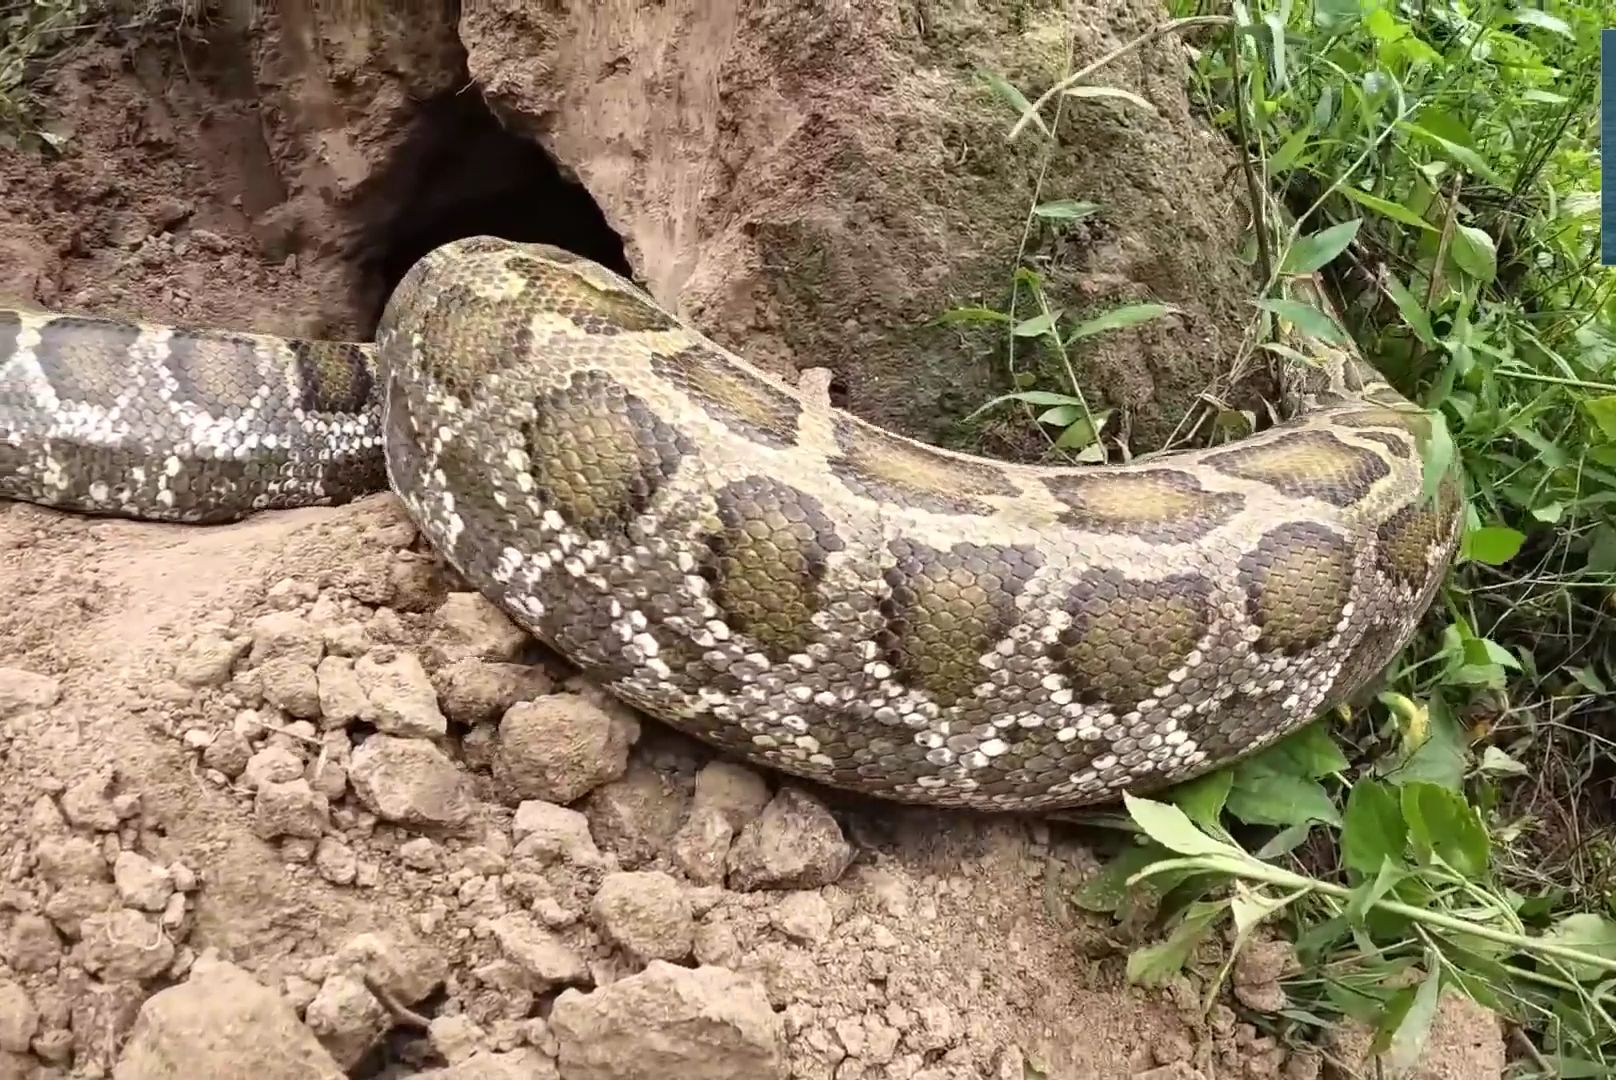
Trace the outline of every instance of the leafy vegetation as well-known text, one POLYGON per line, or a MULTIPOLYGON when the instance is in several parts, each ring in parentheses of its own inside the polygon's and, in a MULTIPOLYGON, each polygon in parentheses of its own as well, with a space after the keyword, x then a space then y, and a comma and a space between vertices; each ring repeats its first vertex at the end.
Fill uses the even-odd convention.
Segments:
POLYGON ((87 0, 24 0, 18 3, 0 4, 0 147, 12 148, 36 140, 50 141, 50 137, 35 126, 37 102, 31 84, 41 65, 74 31, 81 28, 86 15, 87 0))
MULTIPOLYGON (((1286 276, 1322 269, 1343 297, 1346 320, 1380 369, 1440 422, 1431 467, 1457 453, 1466 477, 1466 529, 1460 555, 1420 635, 1393 667, 1378 701, 1340 724, 1317 723, 1254 757, 1151 799, 1128 799, 1126 822, 1136 836, 1076 900, 1093 911, 1148 914, 1157 939, 1131 953, 1129 976, 1146 984, 1194 967, 1207 976, 1208 1006, 1228 967, 1207 969, 1202 944, 1231 924, 1236 950, 1263 926, 1294 940, 1302 971, 1285 982, 1290 1005, 1259 1022, 1288 1041, 1347 1016, 1373 1025, 1380 1064, 1394 1069, 1417 1059, 1443 990, 1463 992, 1515 1025, 1518 1078, 1616 1076, 1616 850, 1610 839, 1616 659, 1616 276, 1598 265, 1597 85, 1602 11, 1592 0, 1551 0, 1531 6, 1457 0, 1255 0, 1233 4, 1172 0, 1175 19, 1034 98, 992 75, 988 84, 1018 114, 1013 137, 1060 138, 1066 99, 1112 97, 1120 108, 1150 108, 1128 92, 1096 84, 1107 61, 1169 33, 1192 44, 1196 99, 1243 154, 1254 219, 1243 256, 1259 284, 1249 345, 1256 356, 1272 338, 1276 317, 1327 331, 1330 317, 1285 297, 1286 276)), ((1015 343, 1055 351, 1065 386, 1020 385, 1010 396, 1048 433, 1054 455, 1104 461, 1104 419, 1087 405, 1065 350, 1087 335, 1165 312, 1143 304, 1073 327, 1032 268, 1020 268, 1009 312, 961 311, 950 317, 1003 322, 1015 343)), ((1105 211, 1088 203, 1039 203, 1028 220, 1041 227, 1105 211)), ((1215 416, 1210 437, 1245 434, 1237 418, 1215 416)))

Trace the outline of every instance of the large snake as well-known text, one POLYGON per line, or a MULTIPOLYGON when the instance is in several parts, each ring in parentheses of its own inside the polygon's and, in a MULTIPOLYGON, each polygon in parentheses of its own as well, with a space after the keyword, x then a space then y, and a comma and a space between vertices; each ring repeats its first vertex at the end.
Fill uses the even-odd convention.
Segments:
POLYGON ((87 513, 195 523, 232 520, 259 509, 338 503, 391 485, 434 549, 520 625, 642 711, 737 755, 834 786, 904 801, 1000 810, 1072 807, 1187 779, 1275 741, 1376 677, 1409 639, 1449 563, 1461 523, 1457 474, 1426 495, 1421 451, 1429 420, 1345 347, 1296 333, 1309 362, 1292 366, 1296 416, 1244 441, 1128 465, 1067 468, 1021 466, 945 451, 883 431, 830 406, 827 394, 792 387, 709 341, 610 270, 555 248, 477 237, 446 244, 414 265, 388 300, 373 346, 0 310, 0 497, 87 513))

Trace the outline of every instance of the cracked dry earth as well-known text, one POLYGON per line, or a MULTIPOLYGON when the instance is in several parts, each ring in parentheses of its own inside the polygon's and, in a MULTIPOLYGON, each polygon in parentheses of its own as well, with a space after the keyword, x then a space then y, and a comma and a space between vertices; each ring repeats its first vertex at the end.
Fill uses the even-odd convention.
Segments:
MULTIPOLYGON (((462 583, 427 550, 391 494, 342 508, 267 514, 227 527, 192 528, 79 518, 21 505, 0 505, 0 716, 5 784, 0 785, 0 1078, 261 1076, 273 1080, 424 1076, 439 1080, 996 1078, 1171 1080, 1320 1076, 1313 1053, 1289 1053, 1221 1003, 1204 1020, 1190 979, 1148 993, 1124 987, 1124 954, 1064 899, 1095 868, 1092 856, 1040 822, 843 801, 734 764, 600 696, 462 583)), ((1272 1009, 1287 955, 1282 947, 1253 949, 1236 968, 1234 1000, 1272 1009)))

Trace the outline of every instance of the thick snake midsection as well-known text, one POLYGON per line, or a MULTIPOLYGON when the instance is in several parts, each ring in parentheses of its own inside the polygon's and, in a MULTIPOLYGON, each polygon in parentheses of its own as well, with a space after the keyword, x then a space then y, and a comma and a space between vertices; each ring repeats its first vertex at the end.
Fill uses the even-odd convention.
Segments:
POLYGON ((380 446, 390 482, 435 548, 512 617, 629 703, 729 751, 828 784, 907 801, 1001 809, 1073 806, 1186 778, 1274 741, 1375 676, 1407 641, 1450 559, 1458 525, 1456 477, 1425 498, 1419 449, 1426 417, 1349 357, 1331 356, 1337 376, 1298 418, 1236 444, 1125 467, 1036 469, 945 452, 877 429, 765 374, 704 338, 607 270, 552 248, 473 238, 438 249, 410 271, 388 304, 373 353, 365 347, 0 314, 0 497, 137 517, 214 521, 258 508, 336 501, 379 486, 380 446))

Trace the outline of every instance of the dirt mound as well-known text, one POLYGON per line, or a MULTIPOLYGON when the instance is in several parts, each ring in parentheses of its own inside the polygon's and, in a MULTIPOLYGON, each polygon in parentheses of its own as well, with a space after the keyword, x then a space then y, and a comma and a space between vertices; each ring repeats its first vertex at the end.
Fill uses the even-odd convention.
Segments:
MULTIPOLYGON (((1084 1078, 1306 1077, 1313 1066, 1220 1005, 1204 1018, 1190 980, 1150 994, 1124 988, 1124 952, 1066 902, 1094 859, 1046 824, 845 801, 739 767, 603 699, 524 637, 426 551, 391 495, 339 509, 290 512, 205 530, 84 519, 0 505, 0 861, 0 1078, 226 1076, 503 1078, 507 1077, 1084 1078)), ((1034 169, 1031 151, 1002 148, 1003 113, 966 88, 973 62, 1046 83, 1073 29, 1079 56, 1096 55, 1145 26, 1146 6, 1114 5, 1101 24, 1068 24, 1057 5, 923 5, 902 19, 880 7, 761 4, 718 23, 707 5, 668 3, 643 17, 532 16, 532 5, 458 5, 356 6, 339 19, 300 4, 142 37, 87 36, 53 61, 48 126, 62 147, 0 161, 0 295, 55 308, 277 332, 367 336, 390 284, 426 248, 474 231, 558 242, 639 276, 725 341, 781 368, 831 363, 856 411, 924 436, 988 395, 992 367, 915 322, 1002 279, 1014 253, 1034 169)), ((1187 308, 1182 321, 1119 338, 1093 360, 1141 410, 1154 401, 1170 422, 1207 374, 1177 365, 1184 355, 1223 357, 1237 327, 1238 272, 1219 280, 1238 219, 1214 190, 1222 152, 1188 121, 1172 46, 1160 45, 1119 71, 1164 109, 1150 129, 1103 107, 1078 114, 1090 133, 1050 169, 1088 184, 1042 197, 1101 198, 1113 216, 1063 267, 1093 283, 1088 299, 1150 295, 1187 308)))

